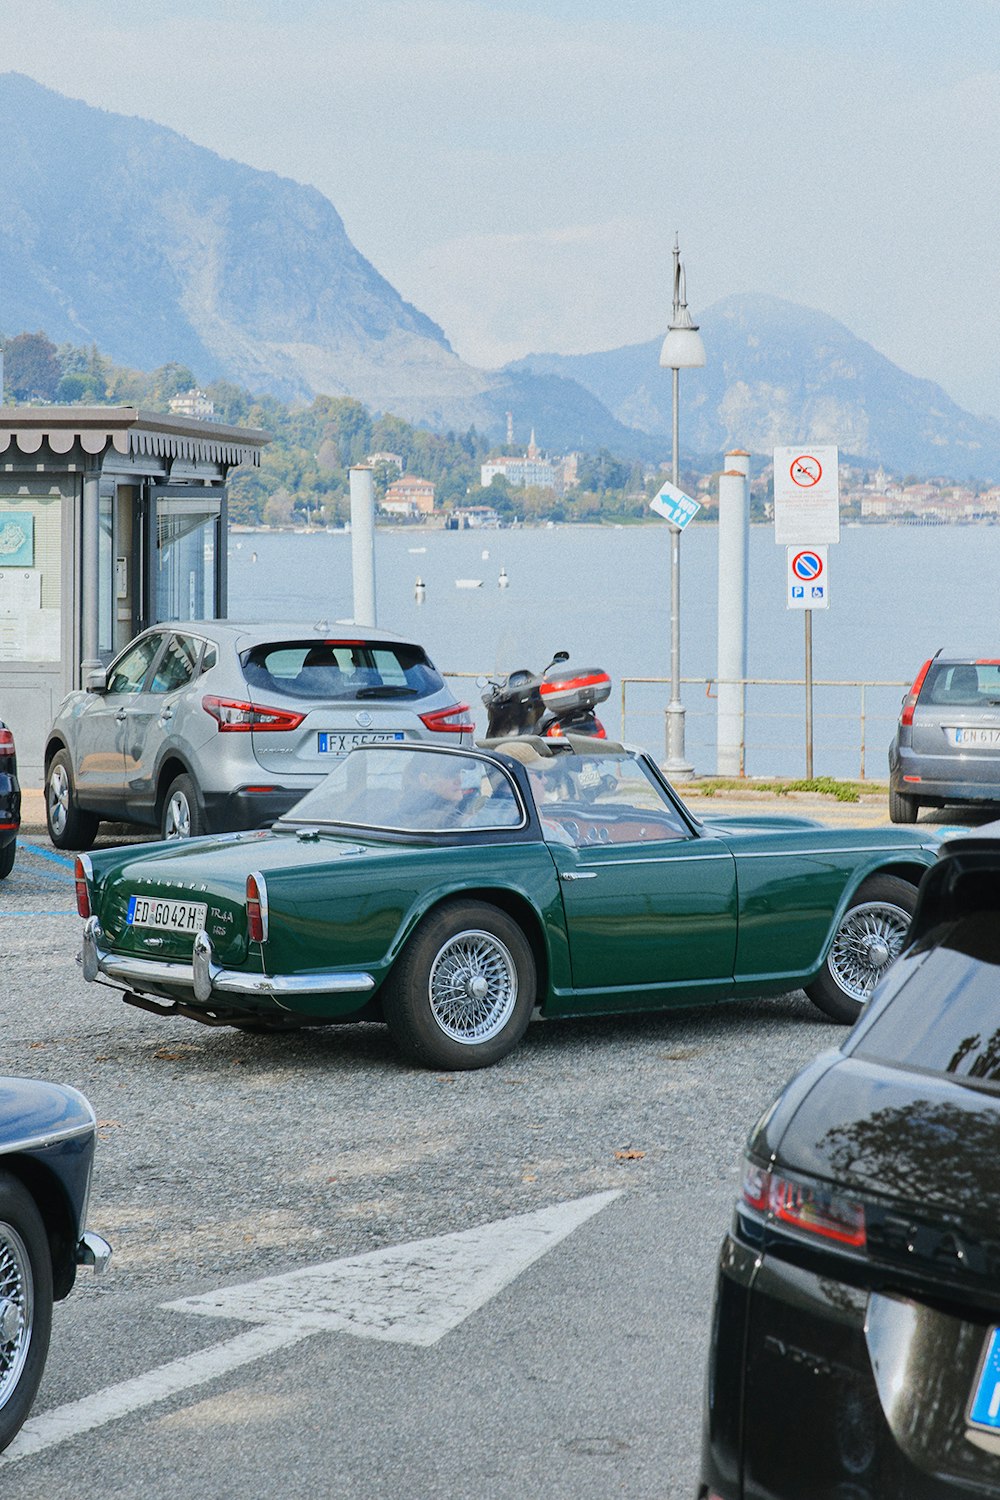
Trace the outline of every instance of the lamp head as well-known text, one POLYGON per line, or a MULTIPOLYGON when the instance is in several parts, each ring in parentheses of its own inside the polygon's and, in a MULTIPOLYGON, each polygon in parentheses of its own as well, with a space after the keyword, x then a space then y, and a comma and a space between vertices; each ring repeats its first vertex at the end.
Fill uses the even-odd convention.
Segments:
POLYGON ((691 319, 686 302, 686 275, 680 259, 679 243, 675 237, 674 254, 673 317, 662 346, 659 361, 661 366, 675 369, 703 367, 706 362, 706 354, 698 329, 691 319))

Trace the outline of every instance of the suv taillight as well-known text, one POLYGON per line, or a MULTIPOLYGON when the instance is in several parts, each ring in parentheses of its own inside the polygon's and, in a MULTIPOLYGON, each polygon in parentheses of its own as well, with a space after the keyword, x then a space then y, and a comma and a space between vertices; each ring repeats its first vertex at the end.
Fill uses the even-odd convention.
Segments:
POLYGON ((928 659, 923 665, 914 681, 910 691, 904 699, 900 722, 903 727, 912 725, 914 710, 924 681, 933 659, 928 659))
POLYGON ((468 717, 470 711, 468 704, 461 703, 450 707, 421 714, 420 718, 426 728, 434 732, 472 733, 474 729, 473 723, 468 717))
POLYGON ((740 1200, 752 1210, 769 1215, 776 1221, 804 1233, 815 1235, 857 1248, 866 1246, 866 1230, 864 1205, 832 1192, 823 1184, 785 1178, 745 1160, 740 1200))
POLYGON ((228 700, 206 694, 202 700, 202 707, 217 721, 219 732, 283 732, 293 730, 301 724, 306 715, 236 700, 228 700))
POLYGON ((15 743, 13 733, 5 726, 0 729, 0 755, 11 755, 15 753, 15 743))

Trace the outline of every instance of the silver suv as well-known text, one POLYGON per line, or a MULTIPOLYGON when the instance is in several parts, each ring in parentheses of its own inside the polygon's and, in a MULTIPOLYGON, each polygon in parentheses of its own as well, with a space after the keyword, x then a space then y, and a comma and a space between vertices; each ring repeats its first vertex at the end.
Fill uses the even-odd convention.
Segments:
POLYGON ((157 827, 165 839, 266 826, 289 809, 354 745, 420 739, 456 745, 472 741, 473 727, 467 704, 458 703, 420 646, 390 633, 353 626, 248 624, 214 621, 154 626, 141 634, 105 669, 89 674, 85 690, 68 694, 59 707, 45 746, 45 801, 49 836, 58 848, 89 849, 102 818, 157 827))
POLYGON ((894 823, 914 823, 921 805, 936 807, 955 802, 1000 803, 1000 660, 939 653, 924 664, 903 703, 899 724, 889 751, 890 786, 888 811, 894 823))

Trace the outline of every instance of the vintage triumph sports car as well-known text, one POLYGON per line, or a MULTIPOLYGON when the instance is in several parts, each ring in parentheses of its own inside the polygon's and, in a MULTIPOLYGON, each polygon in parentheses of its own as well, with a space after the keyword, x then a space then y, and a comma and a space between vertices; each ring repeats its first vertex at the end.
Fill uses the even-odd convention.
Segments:
POLYGON ((455 750, 415 744, 358 747, 270 830, 97 852, 77 859, 78 908, 85 919, 83 975, 121 987, 125 1000, 152 1011, 253 1030, 334 1022, 385 1020, 406 1055, 430 1067, 471 1068, 495 1062, 517 1044, 536 1005, 545 1017, 632 1011, 787 992, 801 986, 833 1020, 853 1022, 878 976, 903 944, 920 877, 935 853, 915 829, 829 830, 795 817, 700 821, 688 812, 647 755, 613 743, 569 736, 561 741, 528 737, 455 750))
POLYGON ((0 1077, 0 1451, 9 1445, 27 1417, 46 1362, 54 1301, 66 1298, 73 1286, 78 1264, 88 1264, 101 1271, 112 1253, 103 1238, 84 1229, 97 1123, 88 1101, 76 1089, 27 1079, 0 1077))

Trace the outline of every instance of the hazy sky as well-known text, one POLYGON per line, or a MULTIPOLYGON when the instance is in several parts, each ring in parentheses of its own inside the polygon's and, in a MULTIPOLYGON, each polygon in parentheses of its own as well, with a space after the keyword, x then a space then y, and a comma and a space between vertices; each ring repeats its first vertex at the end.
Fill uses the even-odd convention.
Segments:
POLYGON ((1000 219, 996 190, 1000 104, 1000 0, 690 0, 243 0, 99 0, 0 0, 0 69, 15 69, 89 104, 154 119, 227 156, 313 184, 334 201, 355 244, 406 297, 439 322, 462 357, 489 366, 531 351, 586 352, 653 337, 668 322, 672 233, 679 228, 693 313, 731 292, 762 291, 825 310, 911 372, 937 380, 964 406, 1000 417, 1000 219))

